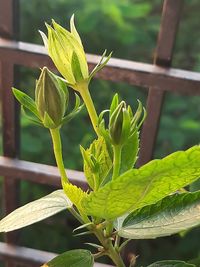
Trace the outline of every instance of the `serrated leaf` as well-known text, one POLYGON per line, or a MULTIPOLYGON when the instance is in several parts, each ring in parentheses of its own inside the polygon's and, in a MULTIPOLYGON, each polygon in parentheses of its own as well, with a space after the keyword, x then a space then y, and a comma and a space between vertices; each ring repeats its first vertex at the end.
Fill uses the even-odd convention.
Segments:
POLYGON ((137 157, 139 149, 139 132, 135 132, 128 140, 125 144, 122 149, 121 163, 120 174, 121 174, 133 168, 134 165, 137 159, 137 157))
POLYGON ((94 263, 94 259, 90 251, 81 249, 77 249, 75 250, 68 251, 64 253, 63 253, 56 257, 52 260, 40 267, 93 267, 94 263))
POLYGON ((168 236, 185 230, 196 226, 200 224, 200 191, 195 193, 189 193, 177 194, 169 196, 165 198, 157 203, 143 208, 135 211, 126 217, 121 226, 119 224, 118 233, 121 237, 136 239, 147 239, 160 237, 164 236, 168 236))
POLYGON ((138 169, 135 169, 128 171, 114 180, 108 183, 102 188, 100 188, 98 192, 91 192, 88 198, 83 200, 83 204, 88 215, 91 215, 107 219, 114 219, 126 213, 155 203, 162 199, 168 195, 198 179, 200 175, 200 146, 195 146, 185 151, 176 152, 160 160, 154 160, 138 169))
POLYGON ((187 263, 183 261, 175 260, 167 260, 165 261, 159 261, 147 266, 148 267, 196 267, 195 265, 187 263))
POLYGON ((31 202, 15 210, 0 221, 0 232, 7 232, 22 228, 24 227, 40 221, 49 217, 59 212, 68 208, 72 207, 72 204, 63 191, 64 190, 57 190, 52 193, 48 195, 37 200, 31 202))
POLYGON ((75 185, 68 183, 64 183, 63 186, 64 192, 65 192, 67 196, 74 205, 81 211, 83 210, 82 203, 81 205, 82 200, 88 196, 89 195, 80 188, 75 185))
POLYGON ((103 137, 99 137, 98 139, 93 141, 93 142, 88 149, 84 150, 85 149, 81 148, 82 155, 84 160, 84 172, 87 179, 88 183, 93 190, 98 190, 98 189, 104 181, 107 176, 109 173, 112 167, 112 161, 108 152, 106 143, 103 137))

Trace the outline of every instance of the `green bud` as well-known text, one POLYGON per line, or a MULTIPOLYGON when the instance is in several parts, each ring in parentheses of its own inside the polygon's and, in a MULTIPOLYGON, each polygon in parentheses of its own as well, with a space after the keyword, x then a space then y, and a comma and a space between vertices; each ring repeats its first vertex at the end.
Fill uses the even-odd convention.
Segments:
POLYGON ((86 60, 86 56, 84 50, 80 37, 75 27, 74 22, 74 16, 72 16, 70 23, 71 32, 65 29, 53 20, 52 22, 53 26, 46 24, 48 32, 48 38, 44 33, 40 32, 48 52, 56 67, 66 80, 70 86, 77 90, 77 84, 88 80, 89 76, 88 69, 88 65, 86 60))
POLYGON ((126 141, 129 136, 131 124, 131 119, 129 115, 129 112, 127 111, 126 104, 123 100, 116 108, 112 113, 110 117, 109 126, 109 131, 112 142, 115 145, 122 145, 126 141))
POLYGON ((122 100, 119 104, 119 99, 117 93, 113 98, 109 110, 105 110, 100 113, 98 120, 98 127, 100 134, 104 137, 107 142, 111 142, 114 145, 119 145, 123 146, 128 140, 135 132, 138 132, 146 116, 146 114, 145 110, 142 106, 141 102, 138 101, 139 103, 138 107, 134 115, 130 106, 127 107, 126 103, 122 100), (104 116, 108 111, 109 113, 109 123, 108 128, 106 128, 105 123, 104 116))
POLYGON ((61 26, 53 20, 51 26, 47 24, 46 25, 48 32, 48 37, 42 32, 40 31, 44 44, 47 50, 49 55, 54 63, 56 67, 61 74, 66 80, 69 86, 78 91, 79 91, 83 84, 89 84, 90 80, 98 71, 102 69, 109 60, 111 56, 111 52, 106 59, 106 51, 104 52, 100 61, 90 74, 89 73, 86 57, 82 43, 79 35, 75 27, 74 22, 74 16, 72 16, 70 22, 70 32, 61 26))
POLYGON ((68 92, 63 83, 65 83, 59 77, 55 75, 45 67, 42 70, 41 74, 38 81, 36 82, 35 101, 36 105, 40 118, 46 128, 55 128, 59 127, 62 123, 63 118, 66 110, 66 105, 68 98, 68 92))

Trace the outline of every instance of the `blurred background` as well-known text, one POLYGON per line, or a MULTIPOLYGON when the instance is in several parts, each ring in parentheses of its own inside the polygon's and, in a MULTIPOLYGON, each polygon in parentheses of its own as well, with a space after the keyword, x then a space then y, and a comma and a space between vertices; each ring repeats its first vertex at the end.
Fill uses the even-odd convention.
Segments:
MULTIPOLYGON (((152 63, 159 29, 163 1, 159 0, 77 0, 34 0, 30 1, 20 0, 20 41, 42 44, 38 29, 46 32, 44 22, 51 23, 52 18, 65 27, 69 28, 69 20, 72 14, 75 13, 75 23, 83 41, 86 53, 102 54, 104 50, 113 51, 113 57, 148 63, 152 63)), ((200 97, 167 93, 164 103, 154 158, 160 158, 179 149, 185 149, 200 142, 200 97)), ((82 247, 82 243, 91 241, 91 237, 73 237, 72 230, 76 224, 70 216, 66 217, 66 213, 62 213, 23 230, 20 239, 20 245, 59 253, 70 249, 82 247)), ((133 241, 129 247, 138 257, 137 266, 144 266, 158 260, 167 259, 179 259, 186 260, 198 257, 200 250, 199 242, 200 230, 197 228, 187 233, 167 238, 159 238, 155 240, 133 241)), ((200 0, 185 0, 175 48, 172 67, 196 71, 200 71, 200 36, 198 32, 200 19, 199 20, 200 0)), ((82 170, 82 163, 79 145, 86 147, 95 138, 85 109, 76 119, 63 127, 62 134, 65 163, 66 168, 82 170)), ((55 164, 50 137, 48 131, 33 124, 21 115, 21 159, 53 165, 55 164)), ((146 105, 147 89, 139 87, 134 87, 124 83, 114 83, 105 81, 95 80, 90 84, 91 92, 98 112, 108 107, 115 91, 135 109, 139 98, 146 105)), ((27 182, 21 182, 21 205, 37 198, 51 192, 53 188, 31 184, 27 182)), ((19 88, 34 95, 35 80, 39 74, 39 70, 32 70, 21 67, 19 68, 20 82, 19 88)), ((198 188, 197 182, 192 189, 198 188)))

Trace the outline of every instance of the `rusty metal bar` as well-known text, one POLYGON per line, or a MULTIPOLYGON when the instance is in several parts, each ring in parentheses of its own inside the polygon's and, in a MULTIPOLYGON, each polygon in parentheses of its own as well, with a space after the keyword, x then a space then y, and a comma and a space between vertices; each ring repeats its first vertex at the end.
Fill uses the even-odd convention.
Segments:
MULTIPOLYGON (((20 266, 38 267, 40 265, 51 260, 52 259, 57 256, 57 254, 39 250, 31 249, 32 248, 21 247, 13 245, 11 245, 0 242, 0 259, 3 260, 9 260, 14 263, 20 264, 20 266)), ((96 263, 95 262, 94 267, 112 267, 112 266, 104 264, 96 263)))
MULTIPOLYGON (((57 167, 52 166, 43 164, 30 162, 17 159, 14 159, 0 156, 0 175, 2 176, 6 176, 13 177, 11 178, 16 177, 13 179, 21 179, 32 182, 40 184, 49 185, 61 188, 60 180, 60 176, 57 167)), ((86 180, 84 175, 83 172, 72 170, 66 170, 69 178, 72 183, 77 185, 84 189, 88 189, 86 184, 86 180)))
POLYGON ((18 36, 17 36, 19 24, 16 20, 16 16, 14 16, 14 12, 16 14, 18 13, 19 3, 18 5, 18 0, 1 0, 0 3, 0 36, 3 37, 10 39, 14 39, 16 40, 18 36))
MULTIPOLYGON (((163 10, 160 31, 159 33, 157 47, 154 60, 155 65, 167 68, 171 66, 174 45, 180 19, 183 0, 164 0, 163 10)), ((164 83, 163 81, 160 88, 156 88, 155 86, 150 86, 147 102, 147 117, 144 124, 141 137, 141 144, 140 155, 138 165, 142 165, 148 162, 152 158, 154 150, 154 146, 157 135, 164 96, 164 90, 168 91, 174 89, 167 87, 171 85, 164 83)), ((189 92, 189 86, 188 89, 189 92)))
MULTIPOLYGON (((4 57, 0 56, 1 81, 1 85, 3 89, 1 93, 2 99, 2 117, 3 139, 3 152, 4 156, 12 157, 16 157, 19 152, 19 114, 16 103, 13 98, 11 91, 11 86, 13 86, 15 77, 14 74, 14 66, 13 62, 8 60, 4 57)), ((18 24, 17 20, 18 4, 18 0, 8 0, 0 2, 0 36, 6 37, 10 39, 17 39, 17 34, 18 24)), ((13 179, 9 179, 12 177, 4 177, 3 188, 4 202, 5 214, 9 213, 13 210, 18 206, 19 188, 19 181, 13 179)), ((18 233, 14 232, 5 235, 5 239, 7 243, 17 243, 18 233)), ((6 267, 12 267, 16 265, 6 260, 6 267)))
MULTIPOLYGON (((112 58, 107 65, 96 77, 100 79, 109 80, 115 82, 125 82, 132 85, 136 85, 147 88, 151 87, 152 91, 157 89, 189 94, 198 95, 200 94, 200 73, 190 71, 171 68, 167 68, 149 64, 120 59, 112 58)), ((4 39, 0 39, 0 58, 4 56, 8 60, 16 64, 34 68, 37 67, 41 67, 45 65, 50 68, 54 68, 54 66, 47 54, 43 46, 20 42, 15 42, 4 39)), ((92 69, 98 62, 100 58, 99 56, 87 54, 90 69, 92 69)))
MULTIPOLYGON (((3 66, 1 69, 2 80, 1 84, 4 89, 2 92, 2 114, 3 136, 3 154, 9 157, 13 157, 13 158, 17 156, 19 151, 19 125, 18 115, 16 103, 13 98, 11 91, 11 87, 14 83, 14 66, 7 62, 2 62, 3 66)), ((5 213, 8 214, 18 206, 19 201, 18 197, 19 187, 19 181, 15 180, 10 177, 4 176, 3 188, 4 202, 5 213)), ((11 243, 15 243, 17 239, 17 233, 10 233, 6 235, 6 242, 11 243)))

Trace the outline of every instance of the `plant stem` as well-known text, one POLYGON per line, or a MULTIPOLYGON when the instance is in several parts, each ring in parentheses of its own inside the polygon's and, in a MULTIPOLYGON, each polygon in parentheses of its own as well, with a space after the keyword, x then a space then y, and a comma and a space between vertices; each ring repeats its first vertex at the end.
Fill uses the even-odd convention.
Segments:
POLYGON ((113 174, 112 179, 114 179, 118 177, 119 176, 121 161, 121 154, 122 146, 120 145, 114 145, 113 148, 114 157, 113 162, 113 174))
POLYGON ((109 222, 106 228, 106 236, 109 237, 112 235, 113 229, 113 222, 111 222, 113 221, 109 222))
POLYGON ((50 131, 53 143, 53 148, 56 161, 61 177, 61 179, 62 185, 67 182, 68 184, 69 182, 65 169, 63 161, 62 152, 62 147, 61 143, 60 132, 59 128, 54 128, 56 129, 50 129, 50 131))
POLYGON ((104 236, 103 232, 99 230, 95 230, 94 233, 100 242, 103 246, 105 250, 105 254, 111 258, 113 262, 114 264, 115 262, 116 267, 125 267, 125 265, 122 259, 120 254, 118 252, 113 246, 111 239, 104 236))
POLYGON ((116 235, 116 237, 114 247, 118 249, 119 249, 120 242, 120 238, 121 239, 119 235, 116 235))
POLYGON ((113 246, 113 245, 111 246, 109 252, 110 250, 110 256, 108 253, 108 255, 113 261, 116 265, 116 267, 126 267, 122 259, 120 254, 117 252, 113 246))
MULTIPOLYGON (((50 129, 50 131, 53 143, 53 148, 56 161, 61 177, 61 181, 63 189, 65 183, 69 183, 69 180, 66 173, 63 161, 62 150, 61 140, 60 136, 60 132, 59 128, 54 128, 56 129, 50 129)), ((86 223, 90 222, 87 216, 82 215, 82 218, 73 208, 69 209, 69 210, 78 221, 83 224, 86 223)))
POLYGON ((90 94, 89 89, 87 84, 83 84, 79 89, 79 91, 83 100, 85 104, 89 115, 94 129, 97 135, 98 137, 99 135, 98 128, 97 126, 98 122, 98 118, 94 104, 90 94))

